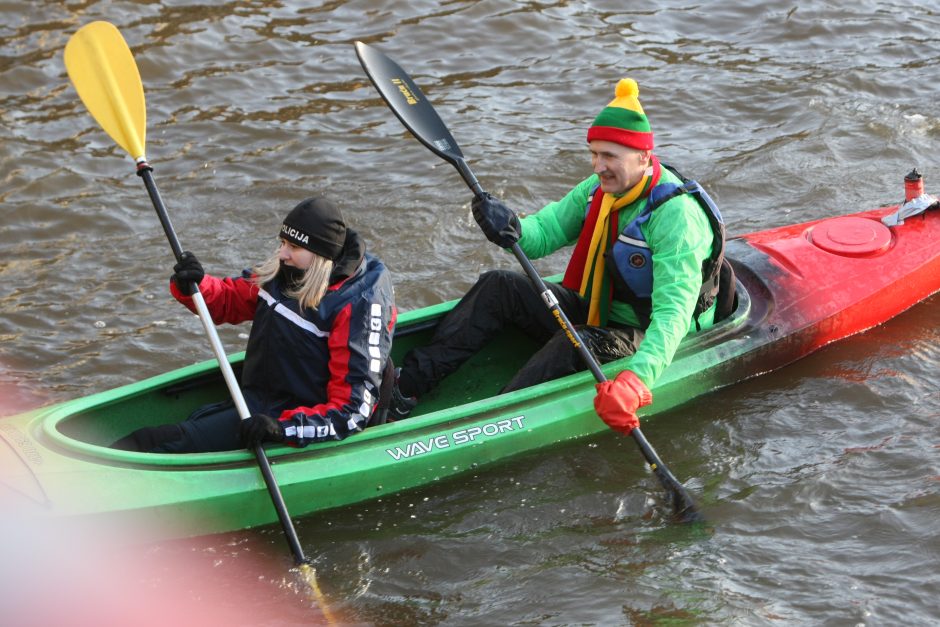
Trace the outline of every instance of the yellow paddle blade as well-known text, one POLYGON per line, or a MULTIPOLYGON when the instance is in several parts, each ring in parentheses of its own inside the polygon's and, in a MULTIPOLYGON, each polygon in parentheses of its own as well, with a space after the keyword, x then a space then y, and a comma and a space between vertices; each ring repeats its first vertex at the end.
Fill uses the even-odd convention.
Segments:
POLYGON ((313 600, 317 603, 328 625, 336 625, 338 623, 329 606, 326 598, 319 586, 317 581, 315 568, 311 564, 303 563, 297 566, 297 568, 302 578, 307 584, 312 592, 313 596, 313 600))
POLYGON ((64 59, 68 74, 82 101, 92 116, 111 138, 137 161, 143 160, 145 152, 146 113, 143 89, 138 69, 128 45, 116 27, 108 22, 96 21, 83 26, 70 39, 65 47, 64 59))

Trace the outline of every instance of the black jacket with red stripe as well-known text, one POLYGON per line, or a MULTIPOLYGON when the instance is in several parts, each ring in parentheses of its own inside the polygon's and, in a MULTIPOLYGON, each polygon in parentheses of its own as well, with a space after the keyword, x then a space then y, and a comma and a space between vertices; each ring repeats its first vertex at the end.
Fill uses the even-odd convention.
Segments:
MULTIPOLYGON (((312 442, 341 439, 364 428, 377 407, 383 372, 389 355, 396 316, 390 273, 379 259, 366 253, 362 240, 348 228, 342 256, 336 261, 328 290, 316 309, 300 309, 298 301, 285 295, 280 280, 276 278, 259 288, 252 282, 248 270, 241 277, 221 279, 207 275, 199 286, 214 321, 235 324, 253 319, 241 379, 244 395, 252 413, 266 413, 282 420, 288 444, 302 447, 312 442)), ((182 296, 171 281, 171 291, 178 300, 193 310, 191 298, 182 296)))

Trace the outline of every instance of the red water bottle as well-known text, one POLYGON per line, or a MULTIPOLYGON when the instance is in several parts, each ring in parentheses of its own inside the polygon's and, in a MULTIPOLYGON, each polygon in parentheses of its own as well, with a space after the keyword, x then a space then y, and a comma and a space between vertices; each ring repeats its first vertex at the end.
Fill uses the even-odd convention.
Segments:
POLYGON ((922 175, 915 168, 904 177, 905 198, 905 202, 908 202, 919 197, 924 194, 924 184, 922 175))

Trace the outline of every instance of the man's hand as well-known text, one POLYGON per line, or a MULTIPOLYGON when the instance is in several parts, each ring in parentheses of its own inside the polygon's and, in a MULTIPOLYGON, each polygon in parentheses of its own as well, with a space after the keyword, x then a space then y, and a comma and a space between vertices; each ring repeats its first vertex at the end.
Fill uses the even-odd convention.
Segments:
POLYGON ((603 421, 612 429, 627 434, 639 426, 639 420, 636 415, 637 409, 652 402, 652 393, 644 383, 630 370, 624 370, 612 381, 605 381, 596 385, 597 392, 594 402, 596 411, 603 421))
POLYGON ((475 195, 471 204, 472 213, 476 221, 489 241, 503 248, 509 248, 518 241, 521 235, 521 224, 515 213, 499 200, 484 192, 483 194, 475 195))

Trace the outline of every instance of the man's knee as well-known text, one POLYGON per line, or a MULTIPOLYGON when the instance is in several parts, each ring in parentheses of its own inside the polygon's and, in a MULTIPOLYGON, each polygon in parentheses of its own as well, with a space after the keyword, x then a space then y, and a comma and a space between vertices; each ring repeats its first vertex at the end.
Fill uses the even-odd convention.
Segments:
POLYGON ((520 277, 518 272, 507 270, 498 269, 496 270, 489 270, 481 274, 477 280, 476 287, 481 290, 496 290, 498 294, 503 292, 508 288, 512 288, 518 285, 520 277))
POLYGON ((518 316, 520 311, 525 309, 520 300, 520 295, 524 293, 525 285, 520 283, 518 273, 506 270, 491 270, 482 273, 474 284, 461 300, 454 312, 455 320, 466 316, 476 323, 481 315, 486 319, 498 320, 504 322, 518 316))

